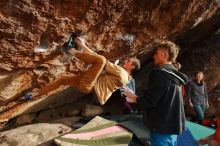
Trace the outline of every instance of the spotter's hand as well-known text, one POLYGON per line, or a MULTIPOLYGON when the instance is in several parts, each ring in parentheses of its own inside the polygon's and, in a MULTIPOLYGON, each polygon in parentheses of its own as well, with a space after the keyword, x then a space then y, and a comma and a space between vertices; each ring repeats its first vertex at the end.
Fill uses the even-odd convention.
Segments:
POLYGON ((136 103, 137 101, 136 100, 138 96, 133 93, 132 91, 127 88, 124 88, 124 89, 121 94, 125 96, 126 96, 126 100, 130 103, 136 103))

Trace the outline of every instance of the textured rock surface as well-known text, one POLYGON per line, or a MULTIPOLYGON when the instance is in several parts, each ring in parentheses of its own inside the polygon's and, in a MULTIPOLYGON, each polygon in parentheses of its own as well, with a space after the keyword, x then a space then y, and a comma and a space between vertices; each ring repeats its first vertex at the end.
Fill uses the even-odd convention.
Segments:
POLYGON ((73 129, 69 127, 61 124, 54 124, 56 123, 51 124, 43 123, 39 123, 41 124, 36 124, 25 126, 10 130, 2 132, 0 132, 0 138, 1 136, 0 145, 9 146, 34 146, 41 145, 48 146, 52 145, 52 140, 57 137, 66 133, 70 132, 73 129))
MULTIPOLYGON (((158 0, 154 1, 146 0, 113 0, 109 1, 103 0, 98 1, 86 0, 81 1, 79 0, 22 0, 18 1, 12 0, 2 0, 0 3, 1 8, 0 13, 0 86, 0 100, 14 99, 15 100, 1 106, 0 111, 1 112, 0 119, 1 122, 5 121, 20 114, 30 108, 34 103, 42 101, 51 95, 56 93, 65 89, 67 87, 63 87, 35 101, 26 102, 20 99, 23 91, 30 88, 38 89, 49 83, 60 76, 69 73, 78 74, 85 69, 84 64, 76 59, 67 62, 67 57, 61 50, 61 45, 66 41, 69 32, 80 30, 86 32, 89 47, 98 53, 102 54, 110 60, 114 60, 118 58, 122 59, 128 56, 136 55, 134 56, 142 55, 142 60, 147 60, 149 56, 148 51, 149 47, 153 41, 159 38, 171 38, 180 44, 185 51, 180 59, 183 66, 187 66, 182 69, 187 73, 192 74, 192 68, 197 67, 197 64, 190 65, 185 59, 188 54, 193 54, 193 52, 204 53, 204 58, 208 61, 201 61, 199 68, 205 65, 208 68, 203 68, 207 74, 207 81, 210 86, 215 81, 214 85, 209 87, 210 90, 216 87, 219 83, 219 77, 214 77, 217 73, 218 58, 219 38, 208 36, 211 44, 206 43, 207 47, 202 47, 205 51, 201 51, 200 46, 196 47, 188 46, 202 41, 208 34, 208 30, 203 37, 198 37, 190 44, 191 33, 184 35, 189 30, 193 30, 216 14, 219 8, 220 1, 204 0, 177 0, 173 1, 167 0, 158 0), (208 57, 206 52, 209 52, 209 46, 211 50, 214 59, 208 57), (216 42, 213 46, 211 37, 216 42), (183 42, 187 37, 189 41, 183 42), (16 112, 19 108, 21 112, 16 112), (213 71, 208 73, 209 69, 213 71)), ((44 102, 44 108, 51 104, 53 98, 44 102)), ((195 33, 203 34, 203 32, 195 30, 195 33)), ((200 27, 202 31, 208 24, 200 27)), ((80 95, 73 95, 76 100, 80 95)), ((197 58, 192 62, 198 62, 197 58)), ((65 101, 69 102, 68 97, 65 101)))
POLYGON ((183 49, 179 58, 179 60, 183 65, 183 66, 182 70, 188 74, 191 78, 193 78, 195 71, 199 70, 204 71, 205 76, 205 80, 208 86, 208 90, 210 91, 212 90, 220 84, 220 76, 218 75, 220 70, 220 59, 219 61, 220 55, 220 13, 217 13, 216 15, 209 19, 205 22, 190 30, 180 35, 177 40, 183 49))

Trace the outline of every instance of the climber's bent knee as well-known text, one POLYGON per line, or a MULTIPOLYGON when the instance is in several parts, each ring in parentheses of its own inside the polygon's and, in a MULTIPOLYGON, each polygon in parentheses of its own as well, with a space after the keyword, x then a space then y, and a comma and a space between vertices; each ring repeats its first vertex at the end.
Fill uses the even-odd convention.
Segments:
POLYGON ((97 56, 99 56, 97 60, 99 62, 102 64, 106 64, 106 58, 104 56, 100 55, 97 56))
POLYGON ((80 86, 79 89, 80 91, 86 94, 92 93, 93 89, 93 87, 87 86, 80 86))

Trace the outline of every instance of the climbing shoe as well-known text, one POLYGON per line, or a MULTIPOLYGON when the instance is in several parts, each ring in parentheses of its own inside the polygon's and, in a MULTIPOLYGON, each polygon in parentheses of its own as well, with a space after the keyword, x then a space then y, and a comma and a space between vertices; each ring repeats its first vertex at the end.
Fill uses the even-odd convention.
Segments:
POLYGON ((68 53, 68 51, 72 48, 77 48, 77 44, 75 43, 75 39, 77 36, 77 34, 76 33, 72 33, 69 38, 67 42, 63 44, 63 48, 66 53, 68 53))
POLYGON ((67 42, 63 44, 63 48, 66 53, 68 53, 71 48, 73 48, 77 50, 77 51, 81 51, 81 48, 78 46, 77 45, 75 41, 76 38, 79 37, 83 37, 78 39, 82 39, 80 40, 84 41, 83 36, 85 36, 85 33, 81 32, 75 33, 77 32, 72 32, 67 42))

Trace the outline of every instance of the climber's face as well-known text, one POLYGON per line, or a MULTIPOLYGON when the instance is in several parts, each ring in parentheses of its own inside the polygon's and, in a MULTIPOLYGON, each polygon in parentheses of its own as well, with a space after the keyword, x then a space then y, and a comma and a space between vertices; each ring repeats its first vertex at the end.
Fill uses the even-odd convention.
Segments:
POLYGON ((132 71, 133 70, 135 66, 134 67, 132 58, 128 58, 124 60, 122 64, 122 67, 126 70, 132 71))

